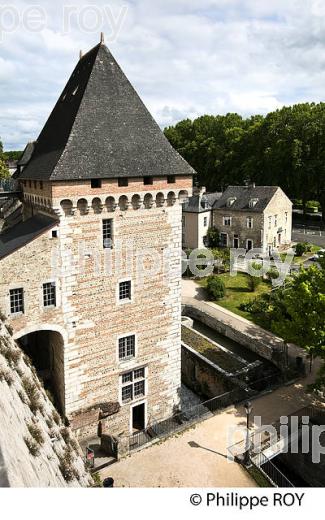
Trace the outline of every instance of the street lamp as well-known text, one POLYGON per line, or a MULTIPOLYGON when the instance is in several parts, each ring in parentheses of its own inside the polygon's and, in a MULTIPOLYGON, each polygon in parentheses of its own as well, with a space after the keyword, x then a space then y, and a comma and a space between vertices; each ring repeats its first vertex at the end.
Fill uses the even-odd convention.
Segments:
POLYGON ((252 403, 249 401, 247 401, 244 406, 244 407, 246 414, 246 441, 244 457, 244 465, 248 465, 250 458, 250 415, 252 411, 252 403))

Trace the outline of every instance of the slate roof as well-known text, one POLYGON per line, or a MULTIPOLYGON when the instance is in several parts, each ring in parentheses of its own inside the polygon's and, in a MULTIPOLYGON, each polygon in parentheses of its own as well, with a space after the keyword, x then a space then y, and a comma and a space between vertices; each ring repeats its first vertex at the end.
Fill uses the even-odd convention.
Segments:
POLYGON ((100 178, 179 175, 194 175, 195 171, 190 166, 172 147, 105 45, 100 43, 81 58, 69 80, 36 142, 34 151, 30 160, 19 176, 20 179, 32 179, 56 181, 100 178))
POLYGON ((226 209, 230 211, 238 211, 261 212, 265 209, 276 192, 279 188, 276 186, 229 186, 223 193, 221 198, 214 203, 213 209, 226 209), (231 207, 226 206, 229 198, 235 198, 235 201, 231 207), (257 203, 254 207, 250 208, 249 203, 251 199, 257 199, 257 203))
POLYGON ((25 221, 17 224, 15 226, 0 234, 0 259, 2 259, 33 240, 46 231, 58 224, 58 221, 48 216, 40 214, 37 214, 25 221))
POLYGON ((183 211, 191 213, 199 213, 206 212, 211 210, 214 204, 222 195, 222 193, 217 192, 213 193, 204 193, 201 198, 201 204, 199 195, 195 195, 189 198, 187 202, 183 204, 183 211))

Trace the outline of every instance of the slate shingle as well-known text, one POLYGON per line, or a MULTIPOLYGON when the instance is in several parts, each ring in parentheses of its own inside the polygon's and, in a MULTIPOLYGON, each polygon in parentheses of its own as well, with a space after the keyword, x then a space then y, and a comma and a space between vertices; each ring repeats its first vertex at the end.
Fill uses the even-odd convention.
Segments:
POLYGON ((185 160, 172 147, 105 45, 99 44, 81 58, 36 142, 34 152, 29 162, 18 178, 25 179, 34 179, 55 181, 102 178, 179 175, 192 175, 196 173, 185 160))

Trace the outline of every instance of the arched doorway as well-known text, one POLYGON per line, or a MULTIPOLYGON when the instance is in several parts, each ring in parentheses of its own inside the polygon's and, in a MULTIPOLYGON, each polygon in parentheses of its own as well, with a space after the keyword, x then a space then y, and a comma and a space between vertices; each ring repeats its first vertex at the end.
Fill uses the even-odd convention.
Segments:
POLYGON ((15 338, 22 349, 29 357, 38 374, 38 376, 43 382, 45 389, 49 392, 54 404, 60 413, 64 415, 65 411, 65 396, 64 373, 64 340, 62 336, 59 332, 51 330, 36 330, 15 338))

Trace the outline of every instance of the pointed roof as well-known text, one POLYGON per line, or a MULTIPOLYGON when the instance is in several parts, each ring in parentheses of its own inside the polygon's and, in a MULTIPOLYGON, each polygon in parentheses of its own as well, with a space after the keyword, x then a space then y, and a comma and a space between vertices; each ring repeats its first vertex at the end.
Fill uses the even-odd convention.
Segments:
POLYGON ((34 179, 55 181, 102 178, 179 175, 192 175, 196 173, 190 166, 172 147, 105 45, 100 43, 81 58, 77 65, 37 140, 32 157, 19 176, 22 179, 34 179))

